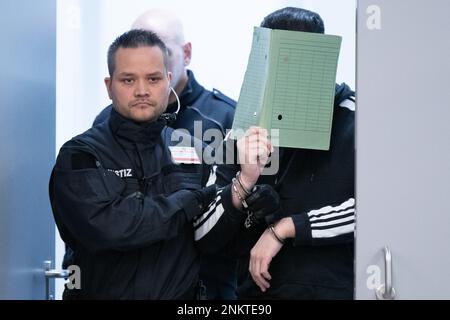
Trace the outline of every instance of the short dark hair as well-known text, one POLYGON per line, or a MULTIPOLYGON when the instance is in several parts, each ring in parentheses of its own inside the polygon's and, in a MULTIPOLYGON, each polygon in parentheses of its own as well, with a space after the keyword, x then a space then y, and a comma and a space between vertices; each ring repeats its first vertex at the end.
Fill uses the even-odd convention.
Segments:
POLYGON ((163 41, 153 32, 145 30, 137 29, 132 30, 128 31, 116 38, 114 42, 110 46, 108 50, 107 58, 109 74, 111 78, 115 70, 115 54, 119 48, 127 48, 152 47, 156 46, 160 48, 163 54, 164 64, 166 71, 168 70, 168 52, 166 47, 163 41))
POLYGON ((294 31, 300 31, 316 33, 321 33, 323 34, 325 30, 323 21, 319 14, 305 9, 293 7, 285 7, 274 12, 266 16, 262 22, 261 27, 273 29, 289 30, 294 31))

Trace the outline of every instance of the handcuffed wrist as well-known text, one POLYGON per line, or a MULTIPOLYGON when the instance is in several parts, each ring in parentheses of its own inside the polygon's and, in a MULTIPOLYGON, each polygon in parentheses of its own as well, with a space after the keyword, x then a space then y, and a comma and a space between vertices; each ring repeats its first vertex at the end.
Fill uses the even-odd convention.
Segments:
POLYGON ((249 181, 244 181, 244 179, 242 179, 242 176, 241 171, 238 171, 236 175, 236 178, 243 189, 245 190, 247 195, 249 195, 252 191, 256 182, 254 183, 249 183, 247 182, 249 181), (249 184, 251 185, 249 186, 248 184, 249 184))
POLYGON ((279 236, 275 230, 275 228, 274 224, 272 224, 268 226, 268 230, 269 229, 271 233, 278 242, 283 245, 285 244, 286 239, 283 238, 279 236))

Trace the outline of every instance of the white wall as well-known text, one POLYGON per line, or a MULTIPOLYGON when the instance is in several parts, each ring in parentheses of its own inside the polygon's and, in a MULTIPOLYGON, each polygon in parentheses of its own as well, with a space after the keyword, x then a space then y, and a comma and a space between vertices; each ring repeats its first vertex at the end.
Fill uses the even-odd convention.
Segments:
MULTIPOLYGON (((88 129, 97 114, 110 103, 102 80, 107 74, 106 53, 109 45, 117 36, 128 30, 136 17, 148 9, 156 7, 169 9, 175 12, 183 20, 187 40, 193 43, 193 58, 190 66, 200 83, 210 89, 214 87, 237 100, 244 75, 251 44, 253 26, 258 26, 265 15, 277 9, 287 6, 297 6, 317 11, 325 21, 326 33, 344 36, 337 76, 337 82, 347 82, 354 88, 355 66, 355 0, 325 0, 303 1, 275 0, 268 1, 254 0, 193 0, 189 1, 183 0, 58 0, 57 85, 56 144, 57 153, 62 144, 73 136, 88 129)), ((64 247, 58 235, 56 235, 56 267, 61 265, 64 247)), ((58 281, 56 297, 60 297, 63 282, 58 281)))

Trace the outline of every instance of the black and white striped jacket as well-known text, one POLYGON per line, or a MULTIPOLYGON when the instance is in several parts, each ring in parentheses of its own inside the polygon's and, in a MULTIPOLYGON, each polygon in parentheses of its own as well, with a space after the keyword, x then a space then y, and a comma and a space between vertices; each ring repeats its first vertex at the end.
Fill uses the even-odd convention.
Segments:
MULTIPOLYGON (((354 174, 354 93, 346 84, 337 85, 330 149, 325 151, 286 148, 280 150, 281 163, 277 176, 261 176, 258 182, 271 184, 278 192, 281 198, 282 214, 279 219, 286 216, 292 216, 296 230, 296 236, 291 243, 285 245, 271 263, 271 289, 266 294, 281 297, 277 292, 286 292, 285 286, 295 284, 302 286, 323 286, 333 288, 341 288, 352 291, 353 285, 353 245, 355 221, 354 174)), ((244 227, 245 214, 233 208, 231 204, 231 190, 229 184, 238 168, 229 166, 216 169, 211 176, 209 183, 215 183, 224 187, 218 191, 216 199, 206 212, 197 218, 194 223, 196 240, 199 247, 208 252, 223 250, 237 256, 242 257, 243 271, 247 269, 249 251, 267 226, 259 224, 248 229, 244 227)), ((245 297, 262 294, 250 278, 241 283, 240 295, 245 297)))

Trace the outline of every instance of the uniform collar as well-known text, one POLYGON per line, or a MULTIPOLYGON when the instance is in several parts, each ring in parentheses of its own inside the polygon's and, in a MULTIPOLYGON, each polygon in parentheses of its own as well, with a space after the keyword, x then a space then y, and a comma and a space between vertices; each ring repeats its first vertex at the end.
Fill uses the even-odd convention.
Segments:
MULTIPOLYGON (((180 111, 188 106, 193 104, 203 92, 205 90, 204 87, 199 84, 196 80, 192 71, 187 69, 188 80, 186 85, 179 96, 180 100, 180 104, 181 106, 180 111)), ((175 112, 177 108, 177 102, 172 102, 168 107, 166 112, 175 112)))
POLYGON ((137 142, 154 145, 160 136, 161 132, 165 125, 165 121, 159 120, 151 122, 138 123, 129 119, 124 117, 116 111, 113 106, 109 120, 109 125, 113 134, 119 138, 124 140, 128 142, 139 143, 137 142))

